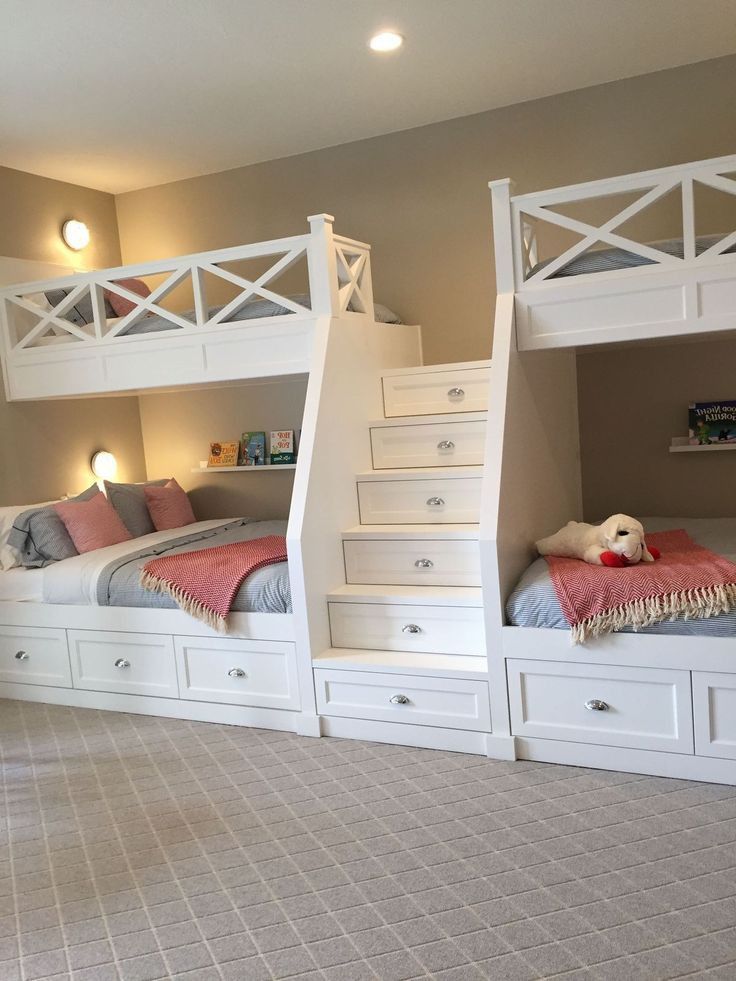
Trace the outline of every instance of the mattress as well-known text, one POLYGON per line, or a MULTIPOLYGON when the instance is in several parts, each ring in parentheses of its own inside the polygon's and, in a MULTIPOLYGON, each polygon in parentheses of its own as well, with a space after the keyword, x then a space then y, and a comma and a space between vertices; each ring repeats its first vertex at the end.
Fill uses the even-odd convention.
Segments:
MULTIPOLYGON (((202 549, 274 534, 285 535, 286 521, 253 521, 243 518, 225 522, 221 519, 200 522, 170 531, 158 532, 57 562, 41 570, 43 577, 42 600, 47 603, 58 604, 177 609, 176 603, 166 594, 155 593, 141 587, 138 581, 141 568, 150 558, 202 549)), ((287 562, 280 562, 257 570, 245 580, 235 598, 232 609, 237 612, 291 613, 291 600, 287 562)))
MULTIPOLYGON (((549 280, 572 276, 610 271, 649 265, 657 265, 655 261, 619 248, 606 248, 604 249, 592 249, 577 257, 550 276, 549 280)), ((669 255, 684 258, 683 240, 679 238, 651 243, 649 245, 669 255)), ((696 255, 700 255, 725 237, 727 233, 696 237, 696 255)), ((530 271, 527 278, 545 267, 555 259, 551 258, 537 264, 530 271)), ((722 253, 727 254, 736 252, 736 243, 722 253)))
POLYGON ((21 601, 38 602, 42 601, 43 569, 36 569, 14 568, 0 573, 0 601, 21 601))
MULTIPOLYGON (((509 598, 506 607, 507 621, 514 626, 560 629, 570 629, 557 599, 546 560, 540 557, 526 570, 509 598)), ((683 527, 697 543, 736 563, 736 518, 703 519, 646 517, 641 520, 646 530, 653 532, 683 527)), ((638 633, 702 636, 736 637, 736 611, 709 618, 667 621, 641 629, 638 633)), ((626 628, 626 632, 632 632, 633 628, 626 628)))

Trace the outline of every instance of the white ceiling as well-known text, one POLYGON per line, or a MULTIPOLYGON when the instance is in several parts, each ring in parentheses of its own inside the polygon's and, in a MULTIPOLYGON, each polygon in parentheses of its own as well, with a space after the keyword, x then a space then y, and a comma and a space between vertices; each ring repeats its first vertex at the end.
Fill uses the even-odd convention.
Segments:
POLYGON ((404 129, 561 92, 736 52, 736 2, 730 0, 89 0, 0 0, 0 164, 113 192, 117 192, 212 172, 404 129), (367 49, 367 36, 384 27, 397 28, 407 39, 402 51, 377 56, 367 49))

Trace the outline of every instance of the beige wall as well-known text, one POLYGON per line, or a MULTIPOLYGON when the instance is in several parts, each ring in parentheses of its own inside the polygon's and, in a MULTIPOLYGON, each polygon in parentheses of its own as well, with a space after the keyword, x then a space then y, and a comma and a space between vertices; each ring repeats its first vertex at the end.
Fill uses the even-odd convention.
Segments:
MULTIPOLYGON (((0 505, 31 503, 77 492, 90 484, 89 458, 94 449, 105 448, 117 454, 120 480, 144 480, 145 468, 137 399, 131 398, 8 403, 0 398, 0 505)), ((113 196, 0 167, 0 255, 58 263, 98 267, 119 264, 120 258, 113 196), (64 218, 79 217, 89 225, 92 235, 91 245, 78 259, 63 245, 59 232, 64 218)))

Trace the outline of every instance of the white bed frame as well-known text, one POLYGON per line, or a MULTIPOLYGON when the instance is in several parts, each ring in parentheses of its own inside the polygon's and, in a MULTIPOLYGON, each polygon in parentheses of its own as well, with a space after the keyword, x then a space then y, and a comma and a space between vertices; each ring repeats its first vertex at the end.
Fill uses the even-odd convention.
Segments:
POLYGON ((721 254, 736 241, 734 231, 698 258, 694 258, 693 181, 736 194, 736 183, 723 175, 736 169, 735 156, 510 198, 510 181, 492 182, 498 291, 488 414, 493 426, 487 444, 484 513, 481 538, 491 685, 501 687, 508 700, 496 697, 493 731, 511 734, 519 758, 731 783, 736 783, 736 639, 619 633, 573 648, 567 631, 506 626, 504 607, 512 587, 535 556, 532 542, 582 514, 574 346, 613 342, 634 344, 646 338, 700 335, 734 328, 736 311, 736 255, 721 254), (685 258, 677 260, 615 234, 616 227, 627 217, 653 203, 670 188, 680 188, 683 202, 685 258), (655 258, 658 265, 553 280, 552 273, 596 240, 655 258), (547 212, 548 205, 616 194, 635 188, 643 197, 597 229, 547 212), (585 234, 586 239, 535 274, 534 227, 524 216, 551 221, 585 234))
MULTIPOLYGON (((312 216, 308 235, 109 270, 79 273, 0 289, 1 342, 4 379, 8 400, 70 397, 198 386, 227 381, 256 382, 296 374, 309 374, 287 534, 293 614, 234 614, 224 637, 178 610, 134 609, 0 602, 0 697, 281 729, 312 735, 320 735, 312 674, 312 653, 331 647, 326 594, 345 583, 341 531, 359 523, 354 474, 371 465, 367 423, 381 412, 379 377, 381 370, 421 364, 420 328, 374 322, 369 245, 334 235, 331 215, 312 216), (304 256, 308 261, 311 310, 275 292, 274 279, 304 256), (227 315, 251 297, 265 297, 294 310, 293 315, 223 324, 227 315), (194 291, 197 325, 188 324, 156 303, 188 277, 194 291), (224 277, 239 288, 239 294, 218 316, 208 317, 203 272, 224 277), (167 317, 183 329, 130 337, 119 335, 126 325, 148 310, 167 317), (221 268, 221 263, 261 256, 280 256, 268 271, 252 282, 221 268), (104 317, 103 289, 112 289, 136 303, 136 310, 110 327, 104 317), (145 300, 116 285, 114 280, 169 272, 169 277, 145 300), (88 292, 96 316, 88 332, 61 318, 66 309, 88 292), (48 315, 23 297, 62 285, 72 292, 48 315), (35 318, 36 324, 19 336, 15 310, 35 318), (38 344, 52 323, 58 335, 51 344, 38 344)), ((34 268, 32 263, 0 259, 0 276, 34 268)), ((39 275, 51 277, 56 270, 36 265, 39 275)))

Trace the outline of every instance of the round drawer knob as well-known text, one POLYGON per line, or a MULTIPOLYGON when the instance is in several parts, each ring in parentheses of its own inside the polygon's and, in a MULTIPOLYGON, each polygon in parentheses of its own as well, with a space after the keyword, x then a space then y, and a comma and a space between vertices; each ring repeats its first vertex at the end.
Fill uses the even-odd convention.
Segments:
POLYGON ((15 659, 22 661, 29 660, 29 654, 23 650, 19 650, 14 655, 15 659))
POLYGON ((610 706, 605 701, 598 699, 592 699, 585 702, 585 709, 592 711, 605 711, 609 710, 610 706))
POLYGON ((427 506, 434 507, 442 507, 445 503, 441 497, 435 496, 429 498, 426 502, 427 506))
POLYGON ((116 668, 123 669, 129 668, 131 665, 130 661, 124 658, 120 658, 114 661, 114 665, 116 668))
POLYGON ((246 672, 240 668, 235 667, 228 670, 228 676, 232 678, 242 678, 246 677, 246 672))
POLYGON ((422 628, 416 624, 412 623, 408 623, 402 627, 402 633, 418 634, 422 632, 422 628))
POLYGON ((390 704, 402 705, 406 705, 410 703, 410 699, 406 695, 402 694, 396 694, 390 697, 390 704))
POLYGON ((449 398, 453 398, 460 399, 464 397, 465 393, 463 389, 459 387, 453 387, 448 390, 447 394, 449 398))
POLYGON ((454 450, 455 446, 454 442, 450 440, 443 440, 437 443, 437 449, 441 451, 445 451, 454 450))
POLYGON ((434 564, 433 561, 427 558, 422 558, 416 560, 414 564, 416 568, 427 569, 432 569, 434 564))

